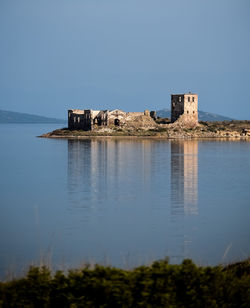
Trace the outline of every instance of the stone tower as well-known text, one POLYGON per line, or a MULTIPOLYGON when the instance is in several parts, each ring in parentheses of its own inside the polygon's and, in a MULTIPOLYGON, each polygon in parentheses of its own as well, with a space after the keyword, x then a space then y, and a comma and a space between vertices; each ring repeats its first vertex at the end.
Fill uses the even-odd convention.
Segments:
POLYGON ((172 94, 171 97, 171 121, 172 123, 178 120, 186 124, 193 125, 197 125, 198 123, 198 95, 190 92, 189 93, 181 94, 172 94))

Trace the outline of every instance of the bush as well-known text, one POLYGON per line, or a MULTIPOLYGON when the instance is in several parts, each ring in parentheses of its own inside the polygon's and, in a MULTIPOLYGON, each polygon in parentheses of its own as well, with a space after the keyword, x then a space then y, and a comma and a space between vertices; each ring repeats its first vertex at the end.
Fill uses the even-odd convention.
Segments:
POLYGON ((209 126, 207 129, 208 131, 216 133, 217 131, 216 127, 213 126, 209 126))
POLYGON ((181 265, 170 265, 167 259, 155 262, 150 266, 142 266, 130 271, 115 268, 96 265, 94 269, 85 268, 81 270, 72 270, 65 274, 59 270, 53 277, 47 268, 31 267, 27 274, 24 278, 0 284, 0 307, 117 307, 176 307, 184 308, 192 307, 213 308, 250 307, 250 269, 249 260, 226 267, 198 267, 190 260, 184 260, 181 265))

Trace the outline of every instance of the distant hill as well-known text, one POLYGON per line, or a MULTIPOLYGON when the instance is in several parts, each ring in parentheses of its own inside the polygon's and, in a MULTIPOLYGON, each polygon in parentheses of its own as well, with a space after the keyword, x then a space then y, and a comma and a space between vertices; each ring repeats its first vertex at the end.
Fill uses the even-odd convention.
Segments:
MULTIPOLYGON (((31 114, 16 112, 1 110, 0 111, 0 123, 52 123, 65 124, 67 121, 63 119, 52 118, 41 116, 31 114)), ((227 117, 216 114, 206 112, 202 111, 199 111, 198 115, 199 119, 199 121, 230 121, 234 119, 227 117)), ((171 113, 170 109, 163 109, 157 111, 157 116, 165 118, 171 118, 171 113)))
MULTIPOLYGON (((230 121, 234 119, 227 117, 220 115, 206 112, 198 110, 198 115, 199 121, 230 121)), ((171 118, 171 110, 169 109, 161 109, 163 110, 156 111, 157 115, 157 116, 165 118, 171 118)))
POLYGON ((61 124, 66 123, 66 120, 41 116, 31 114, 15 112, 10 111, 0 110, 0 123, 46 123, 56 123, 61 124))

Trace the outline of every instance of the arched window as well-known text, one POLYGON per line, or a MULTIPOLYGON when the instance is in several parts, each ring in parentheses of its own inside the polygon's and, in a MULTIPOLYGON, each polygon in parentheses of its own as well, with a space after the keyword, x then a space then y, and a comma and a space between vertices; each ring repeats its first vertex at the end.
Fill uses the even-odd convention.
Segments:
POLYGON ((188 97, 188 102, 190 102, 190 97, 188 97))

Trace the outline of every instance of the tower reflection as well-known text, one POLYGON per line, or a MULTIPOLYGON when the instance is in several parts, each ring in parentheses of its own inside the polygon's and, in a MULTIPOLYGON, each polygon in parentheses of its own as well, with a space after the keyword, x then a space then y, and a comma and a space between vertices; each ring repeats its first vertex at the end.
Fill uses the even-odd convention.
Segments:
POLYGON ((172 242, 171 246, 173 250, 170 254, 172 261, 179 263, 185 258, 190 257, 190 250, 193 236, 192 231, 186 225, 191 214, 192 215, 198 215, 198 140, 186 140, 184 141, 172 141, 171 144, 171 216, 170 220, 174 233, 172 239, 171 237, 172 242))
POLYGON ((172 215, 198 214, 198 207, 197 203, 198 199, 198 140, 190 140, 188 141, 173 141, 171 144, 171 199, 172 203, 171 210, 172 215))

